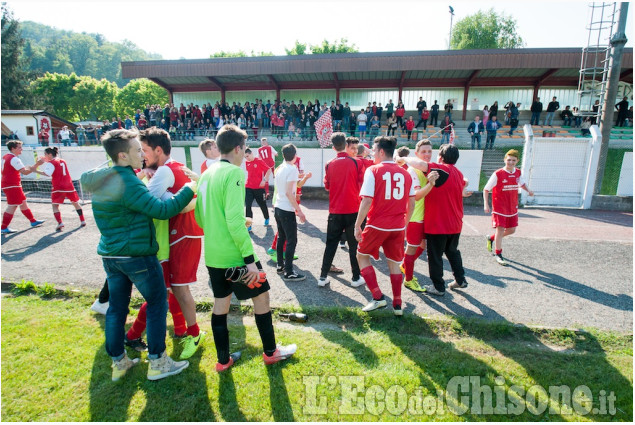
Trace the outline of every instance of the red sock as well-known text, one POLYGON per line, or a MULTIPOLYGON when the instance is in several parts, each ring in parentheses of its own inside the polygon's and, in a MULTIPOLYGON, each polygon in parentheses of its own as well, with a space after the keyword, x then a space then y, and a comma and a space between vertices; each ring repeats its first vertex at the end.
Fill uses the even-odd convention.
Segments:
POLYGON ((58 223, 62 223, 61 214, 60 212, 55 212, 54 215, 55 218, 58 223))
POLYGON ((200 331, 199 327, 197 323, 194 324, 194 325, 187 327, 187 334, 191 336, 196 337, 199 335, 200 331))
POLYGON ((420 255, 424 252, 424 249, 419 246, 416 251, 414 255, 416 260, 417 259, 421 256, 420 255))
POLYGON ((187 328, 184 316, 177 300, 173 293, 169 292, 168 298, 168 302, 169 310, 172 316, 174 325, 174 333, 178 336, 183 335, 187 332, 187 328))
POLYGON ((265 191, 267 197, 269 194, 269 183, 268 180, 265 184, 265 191))
POLYGON ((81 209, 77 209, 76 211, 79 217, 80 221, 85 221, 83 214, 83 210, 80 208, 81 209))
MULTIPOLYGON (((412 280, 413 278, 414 264, 417 257, 416 255, 412 255, 406 254, 403 261, 405 273, 405 280, 408 281, 412 280)), ((392 276, 391 274, 391 280, 392 278, 393 274, 392 276)))
POLYGON ((393 307, 395 307, 402 304, 401 296, 402 284, 403 277, 401 273, 397 274, 390 274, 390 277, 393 295, 393 307))
POLYGON ((144 302, 141 307, 137 316, 132 326, 129 330, 127 334, 128 340, 134 340, 140 338, 146 327, 146 316, 147 302, 144 302))
POLYGON ((491 242, 494 242, 495 238, 495 234, 491 234, 493 235, 489 236, 489 238, 491 242))
POLYGON ((502 254, 502 249, 496 249, 495 251, 496 255, 498 255, 502 254))
POLYGON ((1 228, 4 229, 8 228, 9 225, 13 217, 13 214, 10 214, 6 212, 3 215, 2 223, 1 228))
POLYGON ((276 232, 274 238, 271 248, 275 250, 277 249, 278 232, 276 232))
POLYGON ((359 272, 364 279, 373 297, 373 299, 377 300, 381 299, 382 295, 383 295, 381 291, 378 286, 375 270, 372 265, 366 267, 359 272))
POLYGON ((28 209, 21 209, 22 214, 32 223, 36 221, 30 209, 26 208, 28 209))

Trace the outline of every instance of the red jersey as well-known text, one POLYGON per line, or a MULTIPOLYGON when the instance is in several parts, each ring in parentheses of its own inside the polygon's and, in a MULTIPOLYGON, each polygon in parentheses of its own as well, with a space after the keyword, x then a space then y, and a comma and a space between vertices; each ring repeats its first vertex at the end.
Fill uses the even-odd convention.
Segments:
POLYGON ((412 131, 414 129, 415 125, 415 124, 414 120, 407 120, 405 124, 407 130, 412 131))
MULTIPOLYGON (((178 214, 170 219, 170 236, 169 234, 170 246, 185 238, 203 238, 203 231, 195 221, 194 210, 186 213, 178 214)), ((171 160, 164 165, 169 167, 173 174, 175 181, 173 186, 167 189, 170 193, 176 194, 190 180, 181 168, 184 164, 171 160)))
POLYGON ((361 166, 362 170, 362 176, 367 168, 372 166, 373 164, 374 166, 374 161, 373 159, 365 158, 360 156, 356 156, 355 158, 361 166))
POLYGON ((524 182, 522 178, 520 169, 516 168, 510 173, 505 168, 501 168, 494 173, 484 188, 492 191, 492 213, 507 217, 511 217, 518 214, 518 194, 519 188, 523 186, 524 182), (493 183, 493 187, 489 186, 493 183))
POLYGON ((456 234, 460 233, 462 228, 463 208, 463 202, 462 195, 465 184, 463 174, 453 165, 430 163, 428 172, 433 171, 437 171, 441 174, 447 174, 449 178, 439 187, 434 187, 428 194, 425 199, 424 221, 426 234, 456 234))
POLYGON ((354 158, 350 157, 346 152, 338 152, 336 157, 328 162, 325 167, 324 184, 326 190, 329 191, 329 213, 334 214, 351 214, 359 211, 359 194, 364 175, 364 171, 362 163, 354 158))
POLYGON ((73 192, 75 191, 66 161, 62 159, 56 158, 46 163, 44 171, 45 173, 51 176, 52 192, 73 192))
POLYGON ((409 198, 415 195, 411 177, 402 167, 391 161, 386 161, 371 167, 366 170, 362 187, 360 192, 360 196, 373 198, 371 206, 368 213, 366 226, 384 231, 398 231, 406 229, 409 198))
POLYGON ((17 187, 21 187, 21 178, 20 174, 19 169, 24 168, 23 164, 19 157, 18 157, 12 153, 7 153, 2 157, 1 174, 2 174, 1 181, 1 185, 4 189, 8 188, 17 187))
POLYGON ((261 189, 260 185, 263 180, 264 176, 270 168, 265 163, 264 161, 256 157, 253 161, 245 161, 245 165, 247 173, 246 188, 253 189, 261 189))
POLYGON ((263 146, 259 148, 258 149, 258 156, 269 168, 273 168, 275 165, 275 150, 272 146, 268 145, 269 146, 263 146))

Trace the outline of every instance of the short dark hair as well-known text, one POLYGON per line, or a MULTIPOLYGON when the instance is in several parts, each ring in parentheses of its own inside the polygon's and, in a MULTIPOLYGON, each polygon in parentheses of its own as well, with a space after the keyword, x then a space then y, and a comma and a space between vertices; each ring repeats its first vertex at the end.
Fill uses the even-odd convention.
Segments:
POLYGON ((6 145, 9 150, 10 151, 17 148, 23 144, 23 142, 19 140, 10 140, 12 141, 8 141, 6 145))
POLYGON ((118 154, 122 152, 127 153, 130 149, 130 145, 129 141, 138 137, 139 136, 138 132, 122 129, 107 131, 101 138, 101 142, 108 155, 116 165, 118 161, 118 154))
POLYGON ((245 150, 245 154, 251 154, 252 152, 252 150, 250 148, 246 148, 245 150))
POLYGON ((140 141, 149 146, 154 150, 158 147, 161 147, 165 155, 170 155, 171 151, 171 142, 169 134, 167 131, 155 127, 151 127, 151 128, 141 131, 139 137, 140 141))
POLYGON ((346 138, 346 142, 347 146, 349 146, 353 144, 359 144, 360 142, 360 140, 356 137, 352 137, 352 136, 346 138))
POLYGON ((357 155, 363 155, 365 152, 366 147, 363 145, 359 145, 357 149, 357 155))
POLYGON ((247 133, 236 126, 231 124, 227 124, 222 127, 219 131, 216 137, 216 141, 221 154, 226 154, 230 153, 233 149, 237 147, 244 146, 247 138, 247 133))
POLYGON ((397 144, 397 139, 393 136, 379 136, 374 139, 374 144, 376 144, 379 150, 383 150, 387 156, 392 158, 397 144))
POLYGON ((425 139, 421 139, 416 145, 416 149, 414 150, 418 151, 422 146, 432 146, 432 144, 430 140, 426 138, 425 139))
POLYGON ((296 155, 297 151, 295 145, 294 145, 290 143, 282 147, 282 153, 285 161, 290 161, 294 159, 296 155))
POLYGON ((331 135, 331 142, 336 150, 340 151, 344 150, 347 144, 347 139, 345 133, 341 132, 336 132, 331 135))
POLYGON ((407 146, 403 146, 397 149, 397 155, 400 157, 406 157, 410 154, 410 150, 407 146))
POLYGON ((441 158, 443 158, 443 163, 451 165, 456 164, 459 158, 459 149, 454 145, 446 144, 442 144, 437 155, 441 158))
POLYGON ((44 150, 45 154, 50 154, 54 156, 52 157, 57 157, 59 149, 57 148, 59 147, 48 147, 44 150))

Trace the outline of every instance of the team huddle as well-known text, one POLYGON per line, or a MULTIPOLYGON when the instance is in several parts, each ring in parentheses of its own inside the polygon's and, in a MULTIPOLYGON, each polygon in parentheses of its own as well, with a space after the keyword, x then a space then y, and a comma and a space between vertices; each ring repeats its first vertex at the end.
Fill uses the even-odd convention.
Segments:
MULTIPOLYGON (((102 306, 106 316, 106 350, 113 361, 112 381, 120 380, 140 359, 127 357, 125 346, 149 353, 148 379, 156 380, 183 372, 205 336, 196 319, 196 306, 189 287, 197 281, 196 271, 202 253, 214 298, 211 326, 217 354, 216 372, 224 372, 242 357, 239 351, 231 352, 227 320, 232 294, 240 300, 252 299, 256 324, 263 344, 263 362, 268 365, 290 358, 297 350, 296 344, 283 346, 276 343, 269 297, 270 284, 251 240, 252 204, 256 199, 268 226, 269 176, 274 175, 275 189, 272 197, 278 233, 268 252, 277 264, 276 271, 286 282, 302 281, 306 277, 293 269, 297 239, 297 222, 307 220, 300 206, 301 187, 311 175, 303 171, 294 144, 282 147, 283 164, 274 169, 276 151, 264 139, 257 158, 246 145, 247 133, 232 125, 225 125, 214 140, 206 140, 199 145, 206 158, 199 177, 170 157, 171 142, 167 131, 153 128, 138 133, 126 130, 110 130, 101 141, 114 166, 83 173, 80 184, 93 194, 92 208, 101 236, 98 248, 107 278, 99 300, 93 306, 102 306), (166 355, 166 319, 168 308, 174 320, 174 338, 182 339, 183 349, 178 362, 166 355), (124 328, 133 284, 146 300, 128 333, 124 328), (145 329, 148 344, 140 338, 145 329)), ((332 264, 338 245, 343 239, 348 245, 353 287, 367 286, 373 299, 362 310, 369 311, 388 306, 371 262, 382 249, 389 268, 394 315, 403 316, 402 284, 411 290, 442 297, 445 293, 442 256, 449 260, 455 280, 448 287, 454 290, 467 288, 459 245, 467 181, 455 166, 460 154, 455 145, 441 145, 436 163, 432 162, 432 145, 426 138, 417 143, 414 157, 395 157, 396 139, 387 135, 375 138, 372 148, 343 133, 334 133, 330 140, 338 155, 325 166, 324 185, 329 194, 329 213, 324 254, 317 286, 324 287, 329 284, 329 273, 344 272, 332 264), (415 261, 426 251, 431 285, 420 285, 414 274, 415 261)), ((35 171, 52 177, 52 207, 59 232, 64 228, 58 207, 68 198, 78 212, 81 227, 86 225, 65 161, 58 159, 57 148, 46 148, 45 156, 28 168, 19 159, 23 143, 11 141, 2 162, 2 189, 9 205, 3 216, 2 234, 13 232, 8 226, 18 206, 33 227, 41 225, 29 211, 19 177, 35 171)), ((523 188, 533 195, 515 167, 520 153, 511 149, 505 157, 505 166, 491 177, 484 189, 484 211, 490 212, 488 196, 492 191, 492 217, 495 233, 487 238, 487 246, 502 266, 506 264, 502 256, 502 237, 513 234, 517 225, 518 188, 523 188)))

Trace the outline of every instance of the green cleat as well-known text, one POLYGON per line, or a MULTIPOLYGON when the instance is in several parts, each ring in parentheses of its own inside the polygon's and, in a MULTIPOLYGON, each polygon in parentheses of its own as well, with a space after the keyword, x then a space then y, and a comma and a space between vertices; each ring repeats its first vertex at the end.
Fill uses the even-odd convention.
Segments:
POLYGON ((409 281, 404 281, 404 286, 409 289, 416 292, 424 292, 425 290, 424 288, 420 286, 417 278, 413 276, 413 279, 409 281))
POLYGON ((196 352, 200 345, 206 333, 202 331, 200 331, 199 335, 196 337, 189 335, 180 343, 184 346, 179 360, 184 360, 190 358, 196 352))
POLYGON ((487 244, 487 251, 491 253, 492 251, 492 241, 489 235, 486 236, 487 244))

